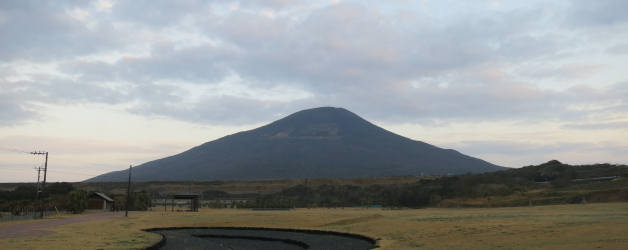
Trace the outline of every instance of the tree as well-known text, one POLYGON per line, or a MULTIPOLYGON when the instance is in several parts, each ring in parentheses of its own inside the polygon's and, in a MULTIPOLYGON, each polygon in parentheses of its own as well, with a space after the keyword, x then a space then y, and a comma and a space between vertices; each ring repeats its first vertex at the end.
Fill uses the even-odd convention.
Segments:
POLYGON ((82 190, 72 190, 68 195, 68 204, 67 206, 69 210, 76 214, 81 213, 87 208, 88 198, 88 194, 86 191, 82 190))
POLYGON ((136 210, 143 211, 148 210, 151 206, 151 200, 146 191, 139 191, 141 192, 136 192, 132 194, 131 199, 132 203, 130 205, 130 210, 136 210))
POLYGON ((131 193, 130 199, 128 199, 129 205, 127 202, 126 196, 115 196, 114 198, 115 202, 116 210, 125 210, 127 205, 129 206, 129 210, 134 211, 141 211, 148 210, 151 206, 151 200, 147 192, 143 190, 143 191, 131 193))
POLYGON ((46 187, 45 191, 47 194, 54 195, 64 195, 74 190, 74 188, 71 183, 63 182, 58 182, 50 184, 46 187))

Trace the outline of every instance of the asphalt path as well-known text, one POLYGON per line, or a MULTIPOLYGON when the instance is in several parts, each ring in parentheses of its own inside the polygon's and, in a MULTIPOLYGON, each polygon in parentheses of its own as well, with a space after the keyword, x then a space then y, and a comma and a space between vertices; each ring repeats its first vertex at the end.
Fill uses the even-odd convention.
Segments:
POLYGON ((74 216, 55 218, 46 218, 39 220, 27 221, 8 224, 4 225, 0 224, 0 238, 30 237, 49 235, 55 232, 44 230, 47 228, 69 224, 89 221, 123 216, 125 212, 104 212, 102 213, 74 216))
POLYGON ((375 247, 375 241, 364 236, 331 232, 308 230, 269 229, 259 228, 170 228, 168 229, 149 229, 148 231, 161 234, 165 240, 161 245, 155 247, 155 249, 200 249, 233 250, 243 249, 258 250, 288 250, 311 249, 321 249, 332 250, 336 249, 349 250, 360 250, 371 249, 375 247))

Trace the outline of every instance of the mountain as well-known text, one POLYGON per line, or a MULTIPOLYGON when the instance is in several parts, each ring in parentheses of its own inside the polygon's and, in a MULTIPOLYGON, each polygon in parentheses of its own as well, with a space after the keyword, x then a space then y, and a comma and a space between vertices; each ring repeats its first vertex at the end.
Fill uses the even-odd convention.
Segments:
MULTIPOLYGON (((278 179, 283 178, 347 178, 368 177, 447 174, 475 173, 502 170, 503 168, 479 159, 468 156, 451 149, 444 149, 419 141, 412 140, 390 132, 367 121, 355 114, 343 108, 321 107, 298 112, 259 128, 230 135, 203 144, 176 155, 148 162, 133 168, 133 180, 138 181, 220 180, 278 179)), ((86 181, 123 181, 127 178, 128 170, 109 172, 86 181)))

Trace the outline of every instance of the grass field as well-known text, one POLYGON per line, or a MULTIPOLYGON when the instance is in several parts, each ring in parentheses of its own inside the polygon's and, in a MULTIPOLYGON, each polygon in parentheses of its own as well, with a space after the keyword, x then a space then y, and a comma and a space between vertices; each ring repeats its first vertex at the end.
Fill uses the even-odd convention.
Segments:
POLYGON ((443 209, 439 208, 394 210, 370 209, 299 209, 288 211, 259 211, 228 209, 204 209, 197 213, 189 212, 166 212, 158 211, 132 213, 129 218, 117 218, 72 224, 47 229, 57 233, 41 237, 0 239, 0 245, 4 249, 129 249, 146 247, 161 237, 139 230, 144 228, 182 226, 235 226, 291 228, 329 230, 361 234, 378 239, 381 249, 546 249, 628 249, 628 203, 598 203, 599 204, 541 206, 531 207, 443 209))

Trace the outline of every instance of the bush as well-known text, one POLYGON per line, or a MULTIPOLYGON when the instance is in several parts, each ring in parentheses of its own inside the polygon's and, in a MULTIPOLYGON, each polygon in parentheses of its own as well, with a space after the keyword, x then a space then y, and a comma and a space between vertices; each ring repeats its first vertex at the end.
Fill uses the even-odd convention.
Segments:
POLYGON ((73 190, 75 191, 71 191, 68 195, 68 202, 67 206, 68 210, 76 214, 81 213, 87 208, 88 198, 88 194, 86 191, 82 190, 73 190))
POLYGON ((129 200, 129 204, 127 204, 127 197, 122 195, 116 196, 114 197, 115 201, 115 206, 116 206, 115 210, 125 210, 127 205, 128 205, 129 210, 134 211, 143 211, 147 210, 152 206, 151 199, 146 191, 136 192, 132 193, 129 200))

